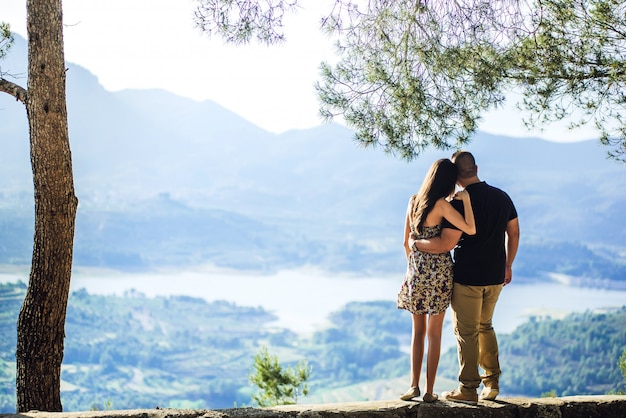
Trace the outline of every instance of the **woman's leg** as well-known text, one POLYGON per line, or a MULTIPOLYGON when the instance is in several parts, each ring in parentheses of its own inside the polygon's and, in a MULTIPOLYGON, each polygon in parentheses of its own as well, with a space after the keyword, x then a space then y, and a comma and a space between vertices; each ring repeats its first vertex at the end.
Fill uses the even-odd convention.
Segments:
POLYGON ((412 329, 411 354, 411 387, 418 387, 419 383, 423 357, 424 353, 424 344, 426 329, 426 315, 419 315, 413 314, 412 317, 413 322, 412 329))
POLYGON ((433 394, 434 387, 440 355, 441 348, 442 330, 445 312, 435 315, 429 315, 427 328, 428 342, 427 364, 426 377, 426 384, 425 393, 433 394))

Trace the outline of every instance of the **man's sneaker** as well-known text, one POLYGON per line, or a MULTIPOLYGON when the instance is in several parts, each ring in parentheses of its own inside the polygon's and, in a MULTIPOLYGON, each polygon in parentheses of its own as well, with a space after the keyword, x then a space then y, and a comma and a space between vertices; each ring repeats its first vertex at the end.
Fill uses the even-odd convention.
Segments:
POLYGON ((484 387, 479 397, 480 400, 488 400, 492 401, 495 400, 499 393, 499 386, 498 382, 488 382, 484 384, 484 387))
POLYGON ((442 392, 442 398, 446 400, 463 403, 474 405, 476 405, 478 401, 478 396, 475 392, 473 393, 464 393, 459 390, 460 389, 456 389, 449 392, 442 392))

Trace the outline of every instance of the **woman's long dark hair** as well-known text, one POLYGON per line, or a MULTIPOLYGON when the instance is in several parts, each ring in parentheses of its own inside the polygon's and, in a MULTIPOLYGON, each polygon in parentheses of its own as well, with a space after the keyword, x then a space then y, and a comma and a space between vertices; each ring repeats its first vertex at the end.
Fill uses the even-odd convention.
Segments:
POLYGON ((412 209, 412 216, 411 220, 413 225, 416 225, 416 230, 421 233, 425 220, 437 201, 441 198, 451 196, 454 191, 458 173, 456 165, 450 159, 444 158, 434 162, 430 168, 426 176, 418 193, 413 196, 412 209))

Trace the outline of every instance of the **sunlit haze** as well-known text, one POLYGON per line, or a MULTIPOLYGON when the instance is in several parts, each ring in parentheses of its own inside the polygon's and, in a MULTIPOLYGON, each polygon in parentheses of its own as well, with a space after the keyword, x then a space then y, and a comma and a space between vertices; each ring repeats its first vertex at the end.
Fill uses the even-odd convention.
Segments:
MULTIPOLYGON (((193 27, 194 0, 63 0, 65 30, 64 34, 66 61, 82 66, 95 75, 108 91, 160 88, 195 100, 212 100, 268 131, 278 133, 293 129, 307 129, 323 123, 319 115, 314 85, 319 76, 319 62, 335 60, 333 42, 318 29, 320 19, 333 0, 303 0, 301 10, 286 20, 287 41, 280 45, 268 46, 256 44, 241 46, 227 45, 219 38, 209 39, 193 27)), ((502 110, 489 113, 478 128, 485 132, 520 137, 531 136, 558 141, 590 139, 595 136, 590 127, 568 132, 564 123, 541 132, 537 130, 529 132, 523 125, 520 112, 516 110, 514 101, 510 101, 502 110)), ((26 0, 2 0, 0 20, 10 23, 13 31, 26 37, 26 0)))

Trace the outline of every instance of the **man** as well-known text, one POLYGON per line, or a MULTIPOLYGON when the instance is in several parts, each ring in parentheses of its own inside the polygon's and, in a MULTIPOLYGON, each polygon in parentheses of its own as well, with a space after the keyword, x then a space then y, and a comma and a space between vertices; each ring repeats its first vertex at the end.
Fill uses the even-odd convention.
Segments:
MULTIPOLYGON (((433 253, 439 253, 454 250, 454 280, 451 305, 454 330, 456 336, 460 369, 458 389, 442 393, 442 398, 452 401, 476 404, 479 398, 477 390, 481 382, 484 386, 479 399, 494 400, 499 393, 499 376, 501 372, 498 357, 498 344, 492 324, 492 316, 502 287, 512 281, 512 265, 519 245, 519 226, 516 209, 512 201, 504 191, 489 185, 478 178, 478 168, 472 153, 460 151, 451 156, 458 169, 457 184, 465 189, 470 195, 477 231, 473 236, 466 235, 445 220, 440 238, 413 240, 413 249, 433 253), (479 366, 485 371, 480 375, 479 366)), ((463 214, 462 201, 454 200, 452 205, 463 214)))

